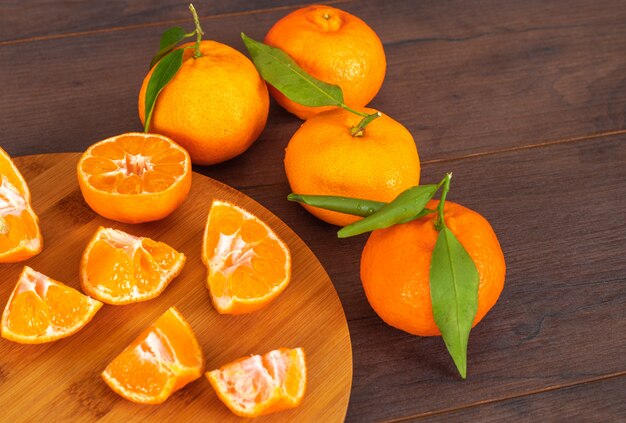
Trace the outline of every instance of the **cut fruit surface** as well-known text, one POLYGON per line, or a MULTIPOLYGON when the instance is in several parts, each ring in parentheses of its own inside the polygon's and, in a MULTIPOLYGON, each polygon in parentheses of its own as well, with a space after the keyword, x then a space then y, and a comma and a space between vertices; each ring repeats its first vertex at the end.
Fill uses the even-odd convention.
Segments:
POLYGON ((167 286, 181 271, 184 265, 186 258, 184 254, 177 251, 165 243, 155 241, 149 238, 134 236, 120 230, 109 228, 99 227, 82 256, 80 273, 81 285, 85 292, 101 301, 111 304, 119 305, 148 300, 160 295, 167 286))
POLYGON ((37 254, 42 250, 43 244, 37 217, 30 204, 30 193, 25 181, 7 153, 0 147, 0 263, 17 262, 27 259, 37 254))
POLYGON ((127 133, 95 143, 87 149, 78 162, 77 171, 78 181, 85 200, 92 209, 102 216, 115 220, 128 223, 138 223, 162 219, 176 209, 185 200, 191 185, 191 162, 187 151, 167 137, 157 134, 127 133))
POLYGON ((86 325, 100 308, 102 303, 87 296, 76 290, 35 271, 29 267, 25 266, 4 310, 2 317, 1 333, 2 337, 16 342, 34 344, 53 341, 74 334, 86 325))
POLYGON ((218 312, 225 314, 238 314, 252 312, 262 307, 278 296, 289 284, 291 272, 291 258, 289 248, 272 230, 267 224, 244 209, 223 201, 214 200, 211 207, 204 234, 202 258, 208 269, 208 278, 207 283, 213 303, 218 312))
POLYGON ((148 404, 158 404, 163 402, 173 393, 201 376, 204 368, 204 358, 199 345, 190 325, 175 307, 171 307, 140 335, 108 365, 102 374, 103 379, 116 393, 133 402, 148 404))
POLYGON ((6 178, 8 183, 14 187, 19 194, 23 197, 26 202, 30 202, 30 193, 27 185, 21 174, 6 151, 0 147, 0 174, 6 178))
POLYGON ((306 388, 307 372, 305 354, 301 348, 290 349, 282 348, 270 352, 264 355, 254 355, 237 360, 218 369, 206 373, 207 378, 215 390, 221 401, 234 413, 243 417, 254 417, 296 407, 302 402, 306 388))

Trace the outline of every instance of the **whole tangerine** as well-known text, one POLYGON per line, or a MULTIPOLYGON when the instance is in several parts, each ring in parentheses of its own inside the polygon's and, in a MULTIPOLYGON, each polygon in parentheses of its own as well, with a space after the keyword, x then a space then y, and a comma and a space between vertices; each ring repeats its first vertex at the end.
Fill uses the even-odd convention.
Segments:
MULTIPOLYGON (((371 122, 364 130, 362 136, 353 136, 350 130, 360 122, 361 117, 343 109, 336 108, 317 115, 303 123, 290 140, 287 147, 284 162, 287 177, 293 193, 312 195, 332 195, 390 202, 401 192, 419 183, 420 173, 420 161, 414 140, 410 133, 403 125, 384 114, 371 122)), ((318 218, 335 225, 344 226, 360 219, 354 216, 304 205, 307 210, 318 218)), ((361 108, 360 112, 377 113, 374 109, 361 108)))
MULTIPOLYGON (((382 85, 386 71, 386 60, 383 46, 378 36, 364 21, 349 13, 336 8, 318 5, 312 5, 294 11, 276 22, 265 37, 265 43, 281 49, 294 59, 296 63, 312 76, 325 82, 341 86, 345 103, 352 108, 364 107, 375 97, 382 85)), ((270 85, 270 93, 282 107, 304 120, 333 107, 311 107, 303 106, 290 100, 270 85)))
MULTIPOLYGON (((415 335, 426 336, 436 336, 441 334, 434 320, 430 292, 429 274, 432 254, 438 234, 435 228, 436 214, 431 214, 423 218, 384 229, 373 231, 366 244, 361 257, 361 279, 368 301, 376 313, 389 325, 415 335)), ((503 253, 496 236, 489 222, 478 213, 453 202, 446 201, 444 207, 444 217, 446 224, 466 250, 474 262, 479 274, 478 309, 472 326, 478 324, 497 301, 503 289, 506 267, 503 253)), ((433 209, 437 208, 438 201, 430 201, 427 207, 433 209)))
MULTIPOLYGON (((187 149, 194 164, 209 165, 226 161, 246 151, 260 135, 265 126, 269 110, 269 98, 266 85, 249 59, 236 50, 222 43, 205 40, 200 43, 201 57, 194 58, 193 48, 185 50, 181 67, 173 78, 161 91, 156 101, 151 118, 150 131, 166 135, 187 149)), ((153 72, 154 67, 144 79, 139 95, 138 108, 141 122, 145 124, 145 95, 148 83, 153 72)), ((178 48, 184 48, 195 43, 186 43, 178 48)))

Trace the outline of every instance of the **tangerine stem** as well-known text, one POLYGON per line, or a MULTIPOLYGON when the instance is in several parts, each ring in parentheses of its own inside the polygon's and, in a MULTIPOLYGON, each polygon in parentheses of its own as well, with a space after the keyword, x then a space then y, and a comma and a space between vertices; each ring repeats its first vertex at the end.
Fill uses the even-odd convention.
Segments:
POLYGON ((197 39, 194 48, 194 53, 193 57, 198 58, 202 56, 200 49, 200 44, 202 39, 202 35, 205 35, 201 28, 198 16, 193 4, 190 3, 189 8, 193 16, 195 27, 195 32, 197 39))
POLYGON ((377 118, 381 116, 381 112, 377 112, 364 116, 358 124, 350 129, 351 135, 355 137, 360 137, 364 135, 364 131, 366 126, 370 123, 377 118))
POLYGON ((367 117, 368 115, 367 113, 361 112, 358 111, 351 108, 344 103, 341 103, 340 106, 341 107, 348 111, 349 111, 359 116, 363 117, 367 117))
POLYGON ((450 182, 452 177, 452 173, 447 173, 443 180, 439 185, 443 185, 440 200, 437 209, 438 215, 438 219, 435 225, 435 230, 440 231, 445 227, 444 214, 444 206, 446 198, 450 188, 450 182))

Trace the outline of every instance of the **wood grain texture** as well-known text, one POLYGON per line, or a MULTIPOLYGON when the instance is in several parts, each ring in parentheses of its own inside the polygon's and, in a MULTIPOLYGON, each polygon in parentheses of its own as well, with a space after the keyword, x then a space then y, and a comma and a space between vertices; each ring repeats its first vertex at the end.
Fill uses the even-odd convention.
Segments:
POLYGON ((423 167, 423 182, 437 182, 445 172, 452 171, 454 175, 449 199, 476 210, 489 220, 499 238, 507 263, 505 288, 497 304, 470 336, 467 381, 460 380, 440 338, 418 338, 389 327, 376 316, 368 304, 359 280, 360 254, 367 236, 337 240, 336 229, 317 220, 297 205, 283 201, 289 190, 286 186, 248 188, 243 191, 265 205, 295 230, 317 255, 335 283, 346 312, 352 337, 355 368, 348 422, 366 422, 426 414, 437 410, 477 405, 484 401, 522 395, 544 387, 554 387, 626 371, 626 341, 622 335, 626 329, 626 265, 621 246, 626 235, 626 166, 626 139, 624 135, 448 162, 428 164, 423 167))
POLYGON ((578 422, 623 421, 622 417, 626 414, 626 403, 623 396, 626 391, 626 377, 617 377, 608 379, 540 393, 504 401, 499 401, 482 406, 448 412, 416 420, 421 423, 449 423, 475 421, 486 423, 494 423, 506 421, 552 421, 557 422, 574 421, 578 422))
POLYGON ((123 399, 109 389, 99 376, 108 363, 146 327, 172 305, 176 305, 192 326, 205 354, 208 371, 251 353, 264 353, 279 347, 303 347, 307 355, 308 371, 307 393, 301 407, 258 420, 263 421, 343 421, 349 399, 352 371, 350 339, 344 313, 331 281, 311 251, 285 224, 257 203, 239 192, 201 175, 195 174, 192 189, 185 203, 163 221, 137 225, 122 224, 104 219, 90 210, 82 198, 75 177, 78 154, 51 155, 22 157, 15 160, 31 189, 34 210, 39 214, 45 247, 41 254, 25 262, 1 266, 0 297, 4 306, 24 264, 78 289, 78 268, 83 249, 99 225, 112 227, 165 242, 187 255, 187 262, 180 276, 157 299, 127 306, 104 306, 84 329, 72 336, 49 344, 23 345, 0 339, 0 408, 3 421, 200 421, 241 421, 223 406, 204 377, 194 382, 175 394, 161 406, 141 406, 123 399), (213 198, 225 199, 246 208, 267 222, 288 245, 292 253, 292 281, 284 293, 264 309, 252 314, 240 316, 221 316, 213 309, 205 284, 207 271, 200 259, 202 235, 210 203, 213 198))
MULTIPOLYGON (((388 58, 388 73, 381 91, 372 104, 406 125, 414 135, 423 161, 436 160, 622 129, 626 129, 626 49, 626 9, 609 0, 594 4, 582 1, 564 7, 562 3, 527 2, 513 7, 502 7, 496 2, 479 2, 460 18, 446 19, 462 8, 461 3, 445 2, 377 1, 344 4, 343 8, 359 15, 381 34, 388 58)), ((0 46, 0 62, 12 65, 0 67, 0 78, 7 88, 0 99, 0 126, 4 128, 5 147, 13 155, 35 152, 64 151, 81 151, 94 141, 127 131, 140 129, 136 96, 161 33, 166 26, 88 35, 70 40, 52 40, 0 46), (34 78, 34 62, 45 78, 34 78)), ((265 132, 248 152, 234 160, 208 170, 220 179, 236 187, 283 182, 283 150, 300 121, 275 106, 265 132)), ((207 23, 207 36, 241 49, 240 30, 261 39, 273 23, 288 11, 281 10, 262 14, 227 16, 207 23)))
MULTIPOLYGON (((0 43, 21 43, 43 38, 60 38, 79 35, 89 32, 120 30, 142 26, 151 26, 165 22, 178 25, 191 24, 188 6, 190 2, 181 0, 169 0, 156 2, 146 1, 115 0, 96 5, 90 2, 75 0, 54 1, 36 0, 25 2, 17 0, 4 0, 0 6, 0 43)), ((242 0, 229 1, 207 0, 195 4, 199 15, 204 20, 220 19, 226 16, 236 14, 262 13, 267 10, 276 10, 305 5, 313 2, 305 0, 258 0, 253 2, 242 0)), ((332 0, 328 3, 341 3, 343 0, 332 0)))

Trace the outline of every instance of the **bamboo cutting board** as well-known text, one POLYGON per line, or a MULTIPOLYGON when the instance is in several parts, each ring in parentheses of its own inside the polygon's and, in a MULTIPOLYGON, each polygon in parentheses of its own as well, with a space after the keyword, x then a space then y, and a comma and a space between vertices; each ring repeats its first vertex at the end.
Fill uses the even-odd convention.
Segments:
POLYGON ((304 401, 299 408, 255 419, 259 421, 336 422, 344 420, 350 393, 352 370, 351 344, 344 312, 330 279, 316 258, 300 238, 273 214, 245 195, 208 177, 194 173, 191 192, 181 207, 163 221, 137 225, 123 224, 105 219, 91 211, 84 201, 76 182, 75 169, 80 154, 68 153, 19 157, 15 161, 30 187, 34 209, 39 216, 44 240, 44 252, 24 262, 0 266, 0 307, 4 307, 24 264, 80 290, 78 272, 81 255, 91 236, 101 224, 165 242, 187 255, 187 262, 182 272, 157 299, 125 306, 104 305, 89 324, 75 335, 52 343, 36 345, 22 345, 0 338, 0 421, 137 422, 224 422, 245 420, 235 416, 220 402, 206 378, 202 377, 176 393, 163 404, 155 406, 134 404, 118 396, 100 378, 101 370, 146 327, 172 305, 177 306, 193 328, 205 355, 208 371, 247 354, 264 353, 279 347, 302 347, 308 356, 308 383, 304 401), (206 270, 200 259, 201 241, 210 203, 213 198, 224 199, 244 207, 264 220, 286 241, 292 252, 292 279, 290 285, 275 301, 256 313, 242 316, 221 316, 213 309, 205 286, 206 270))

